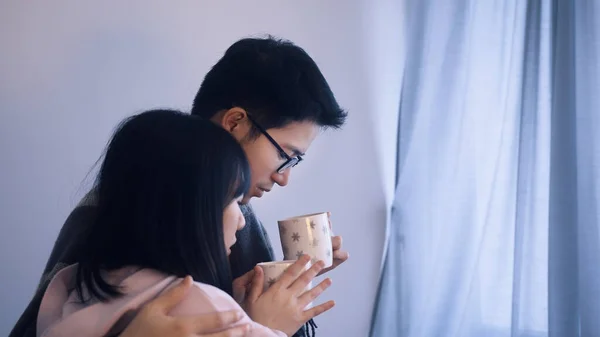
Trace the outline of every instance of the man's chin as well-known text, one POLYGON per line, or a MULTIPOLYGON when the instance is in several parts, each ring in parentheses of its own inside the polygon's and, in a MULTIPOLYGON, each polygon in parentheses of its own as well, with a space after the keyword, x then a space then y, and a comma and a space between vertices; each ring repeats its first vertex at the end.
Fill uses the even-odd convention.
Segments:
POLYGON ((241 204, 245 204, 244 205, 249 203, 252 198, 256 196, 252 195, 246 195, 242 198, 241 203, 241 204))

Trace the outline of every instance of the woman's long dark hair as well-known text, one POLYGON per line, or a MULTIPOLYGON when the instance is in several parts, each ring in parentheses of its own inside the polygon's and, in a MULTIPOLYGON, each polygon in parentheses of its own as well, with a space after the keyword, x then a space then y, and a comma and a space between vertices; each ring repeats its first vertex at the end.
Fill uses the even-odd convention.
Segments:
POLYGON ((181 277, 191 275, 194 280, 215 286, 231 294, 232 282, 223 235, 223 211, 228 204, 248 190, 250 178, 249 165, 242 148, 228 132, 210 121, 172 110, 151 110, 126 119, 119 127, 108 145, 95 187, 98 200, 97 219, 84 235, 84 248, 78 259, 79 267, 76 276, 78 293, 82 301, 85 293, 104 301, 121 294, 119 288, 106 282, 103 276, 105 272, 127 266, 150 268, 181 277))

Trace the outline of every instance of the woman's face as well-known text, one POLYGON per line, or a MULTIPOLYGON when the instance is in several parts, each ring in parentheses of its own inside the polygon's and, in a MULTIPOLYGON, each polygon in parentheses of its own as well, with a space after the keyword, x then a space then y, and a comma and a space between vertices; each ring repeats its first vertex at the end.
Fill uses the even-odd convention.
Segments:
POLYGON ((227 251, 227 255, 231 254, 231 247, 235 244, 236 240, 236 232, 242 229, 245 225, 245 219, 241 211, 239 203, 242 199, 241 195, 240 197, 235 199, 225 208, 223 216, 223 223, 224 243, 227 251))

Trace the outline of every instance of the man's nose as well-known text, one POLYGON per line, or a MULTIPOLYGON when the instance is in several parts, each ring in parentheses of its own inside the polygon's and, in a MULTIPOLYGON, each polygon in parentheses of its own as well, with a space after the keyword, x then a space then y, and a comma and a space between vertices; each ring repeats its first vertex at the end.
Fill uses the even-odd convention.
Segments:
POLYGON ((289 168, 282 173, 275 172, 272 176, 272 180, 277 184, 282 187, 287 185, 288 183, 289 178, 291 169, 289 168))

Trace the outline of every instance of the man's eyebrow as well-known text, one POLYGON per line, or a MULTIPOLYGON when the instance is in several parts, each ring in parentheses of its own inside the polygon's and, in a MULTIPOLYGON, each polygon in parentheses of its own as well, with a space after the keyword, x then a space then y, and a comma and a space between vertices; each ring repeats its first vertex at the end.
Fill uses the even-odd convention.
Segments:
POLYGON ((289 145, 285 146, 295 154, 293 155, 300 156, 305 156, 306 154, 294 146, 289 145))

